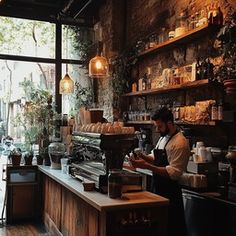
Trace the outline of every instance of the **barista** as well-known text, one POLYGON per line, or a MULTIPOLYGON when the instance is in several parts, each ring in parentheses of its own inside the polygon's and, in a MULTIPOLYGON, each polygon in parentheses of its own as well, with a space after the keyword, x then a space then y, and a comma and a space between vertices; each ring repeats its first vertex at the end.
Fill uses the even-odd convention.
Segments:
POLYGON ((171 111, 164 107, 157 111, 155 113, 152 117, 154 124, 159 132, 161 137, 158 141, 156 146, 150 155, 146 155, 143 153, 139 153, 137 157, 131 156, 130 161, 135 168, 150 169, 153 173, 152 190, 153 192, 169 199, 170 201, 168 223, 168 235, 179 235, 183 236, 186 235, 186 229, 185 225, 184 212, 181 189, 178 183, 179 179, 187 167, 188 160, 190 155, 190 150, 188 141, 181 132, 179 132, 173 120, 173 115, 171 111))

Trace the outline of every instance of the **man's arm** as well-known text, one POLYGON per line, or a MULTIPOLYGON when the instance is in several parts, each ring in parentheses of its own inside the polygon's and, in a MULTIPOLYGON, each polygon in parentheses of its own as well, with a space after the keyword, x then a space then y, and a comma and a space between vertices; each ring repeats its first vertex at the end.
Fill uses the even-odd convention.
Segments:
POLYGON ((154 159, 153 155, 147 155, 143 153, 139 153, 137 156, 142 159, 151 164, 153 164, 154 160, 154 159))
POLYGON ((170 177, 166 169, 166 167, 158 167, 145 161, 144 159, 137 159, 139 160, 130 159, 131 162, 134 168, 138 168, 147 169, 153 171, 155 173, 167 178, 171 178, 170 177))

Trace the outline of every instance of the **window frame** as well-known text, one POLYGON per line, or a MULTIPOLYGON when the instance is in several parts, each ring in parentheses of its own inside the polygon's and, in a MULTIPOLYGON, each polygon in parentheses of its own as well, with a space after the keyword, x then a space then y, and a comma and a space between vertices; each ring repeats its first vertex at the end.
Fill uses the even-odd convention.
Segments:
MULTIPOLYGON (((0 59, 5 60, 9 60, 25 62, 32 62, 43 63, 54 64, 55 66, 55 87, 56 85, 55 92, 55 99, 56 111, 59 113, 63 112, 62 111, 62 97, 60 93, 59 95, 59 83, 62 77, 62 64, 74 64, 83 65, 84 61, 80 60, 70 59, 63 59, 62 56, 62 28, 65 23, 59 22, 50 22, 54 24, 55 24, 56 28, 55 37, 55 58, 45 58, 39 57, 23 56, 8 54, 1 54, 0 52, 0 59)), ((45 22, 49 22, 47 21, 41 20, 41 21, 45 22)), ((75 25, 73 24, 66 24, 69 25, 75 25)), ((7 16, 5 17, 9 17, 11 16, 7 16)))

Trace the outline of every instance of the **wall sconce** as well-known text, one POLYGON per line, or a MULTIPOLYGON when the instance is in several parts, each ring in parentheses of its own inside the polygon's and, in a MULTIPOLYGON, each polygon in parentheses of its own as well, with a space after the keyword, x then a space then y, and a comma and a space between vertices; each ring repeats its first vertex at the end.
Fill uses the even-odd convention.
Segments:
POLYGON ((74 92, 74 82, 70 77, 66 71, 66 74, 63 79, 60 80, 59 89, 59 93, 62 94, 70 94, 74 92))
POLYGON ((102 50, 102 43, 100 42, 98 42, 97 53, 97 55, 93 58, 90 60, 89 65, 89 76, 92 78, 103 78, 108 77, 109 67, 107 59, 104 57, 103 57, 101 52, 102 50))

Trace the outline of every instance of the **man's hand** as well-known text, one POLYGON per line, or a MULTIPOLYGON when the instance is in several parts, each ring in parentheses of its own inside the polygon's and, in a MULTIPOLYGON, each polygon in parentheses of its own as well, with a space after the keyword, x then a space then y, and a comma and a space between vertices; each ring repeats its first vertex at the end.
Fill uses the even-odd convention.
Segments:
POLYGON ((132 158, 132 155, 130 159, 129 159, 131 163, 134 168, 139 168, 146 169, 146 168, 148 164, 147 162, 142 159, 136 159, 132 158))

